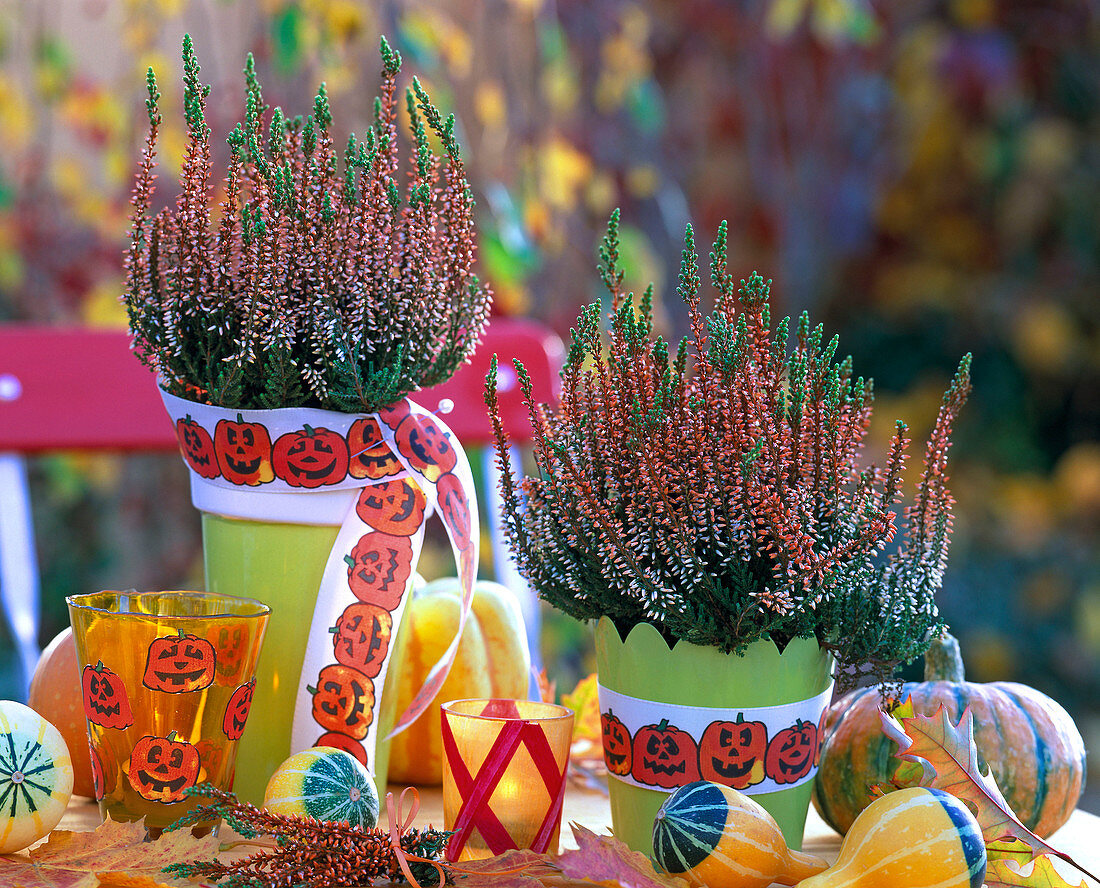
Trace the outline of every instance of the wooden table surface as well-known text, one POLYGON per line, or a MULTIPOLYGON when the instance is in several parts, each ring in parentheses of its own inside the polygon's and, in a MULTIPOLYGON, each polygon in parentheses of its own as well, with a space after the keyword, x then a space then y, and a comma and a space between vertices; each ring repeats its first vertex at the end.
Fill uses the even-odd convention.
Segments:
MULTIPOLYGON (((1100 874, 1100 817, 1078 810, 1064 827, 1049 840, 1053 846, 1067 853, 1092 872, 1100 874)), ((576 822, 597 833, 610 832, 611 822, 607 795, 600 791, 570 785, 563 807, 562 848, 576 847, 566 823, 576 822)), ((839 850, 841 838, 817 816, 816 811, 811 806, 807 822, 803 850, 823 857, 831 862, 835 860, 839 850)), ((100 822, 98 807, 89 800, 75 797, 58 828, 76 830, 93 830, 100 822)), ((443 827, 442 798, 439 788, 419 788, 421 807, 414 825, 443 827)), ((1073 869, 1056 860, 1057 867, 1074 887, 1083 881, 1092 888, 1100 888, 1097 882, 1085 879, 1073 869)), ((402 787, 391 787, 398 795, 402 787)))

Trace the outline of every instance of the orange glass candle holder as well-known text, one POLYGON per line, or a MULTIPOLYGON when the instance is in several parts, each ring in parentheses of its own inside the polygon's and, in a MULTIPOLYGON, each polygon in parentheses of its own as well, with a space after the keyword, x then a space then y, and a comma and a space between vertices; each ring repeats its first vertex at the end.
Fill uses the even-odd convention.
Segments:
POLYGON ((270 608, 255 600, 202 592, 174 591, 141 593, 106 591, 66 598, 82 673, 83 706, 89 733, 94 786, 101 813, 117 821, 142 820, 154 835, 200 802, 185 791, 203 781, 227 790, 232 788, 237 743, 244 730, 254 686, 254 676, 270 608))
POLYGON ((520 700, 485 699, 451 701, 441 706, 443 746, 443 804, 446 829, 455 831, 445 851, 450 861, 486 858, 516 848, 529 848, 541 854, 557 848, 574 716, 572 710, 552 704, 520 700))

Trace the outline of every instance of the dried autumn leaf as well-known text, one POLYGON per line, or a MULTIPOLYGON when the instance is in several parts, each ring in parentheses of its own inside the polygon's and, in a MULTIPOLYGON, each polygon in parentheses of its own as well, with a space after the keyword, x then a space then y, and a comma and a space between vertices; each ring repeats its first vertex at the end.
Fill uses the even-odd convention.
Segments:
POLYGON ((543 703, 556 703, 556 682, 551 682, 544 667, 539 672, 535 673, 535 678, 539 693, 539 698, 543 703))
POLYGON ((973 737, 973 715, 969 706, 965 709, 957 726, 951 724, 945 707, 941 704, 934 716, 913 715, 903 717, 900 722, 891 715, 879 712, 884 733, 899 745, 896 757, 922 765, 924 769, 922 785, 934 787, 950 793, 966 803, 975 814, 987 845, 1006 839, 1015 839, 1029 846, 1033 856, 1044 852, 1060 858, 1090 877, 1096 878, 1067 855, 1047 843, 1024 826, 1012 811, 999 789, 989 768, 984 775, 980 769, 973 737))
POLYGON ((508 851, 503 854, 483 860, 467 861, 452 865, 453 872, 462 879, 458 882, 464 888, 544 888, 544 879, 559 872, 549 856, 526 849, 508 851))
POLYGON ((597 835, 579 824, 570 823, 578 848, 563 853, 554 860, 564 876, 586 882, 609 885, 624 888, 687 888, 687 883, 682 879, 658 873, 647 856, 629 848, 621 840, 609 835, 597 835))
POLYGON ((585 739, 597 743, 602 742, 599 701, 598 696, 597 677, 594 673, 580 680, 573 692, 562 696, 562 704, 575 712, 573 735, 574 740, 585 739))
POLYGON ((987 847, 988 861, 985 879, 985 888, 1087 888, 1083 879, 1076 884, 1068 882, 1058 871, 1052 859, 1046 854, 1034 856, 1028 847, 1017 841, 993 843, 987 847))

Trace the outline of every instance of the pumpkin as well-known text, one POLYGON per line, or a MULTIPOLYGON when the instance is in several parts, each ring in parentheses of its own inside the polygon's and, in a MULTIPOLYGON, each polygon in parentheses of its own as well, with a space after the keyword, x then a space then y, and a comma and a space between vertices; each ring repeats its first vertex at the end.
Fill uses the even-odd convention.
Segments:
POLYGON ((666 718, 658 724, 645 726, 639 729, 633 740, 632 753, 633 762, 631 772, 632 777, 640 783, 671 789, 700 780, 697 745, 691 735, 668 723, 666 718))
POLYGON ((74 774, 71 759, 64 739, 57 729, 32 709, 17 702, 0 700, 0 855, 24 849, 49 833, 64 815, 72 791, 74 774))
MULTIPOLYGON (((426 785, 438 785, 442 779, 443 753, 439 707, 446 700, 473 698, 527 699, 529 683, 530 655, 522 612, 513 592, 498 584, 483 580, 476 584, 470 612, 449 674, 432 703, 414 723, 391 741, 389 776, 390 781, 426 785)), ((397 688, 397 712, 402 712, 409 706, 433 666, 447 648, 458 629, 461 590, 456 578, 445 578, 430 582, 411 600, 403 633, 407 632, 402 663, 393 665, 400 670, 397 688)))
POLYGON ((132 750, 127 767, 127 775, 132 788, 145 799, 168 804, 186 799, 186 790, 196 785, 205 774, 201 764, 199 749, 188 742, 176 739, 176 732, 172 731, 167 737, 147 735, 139 739, 132 750))
POLYGON ((379 803, 373 779, 367 769, 351 754, 341 749, 327 747, 309 749, 292 755, 277 768, 268 782, 264 795, 263 808, 274 814, 310 817, 325 821, 343 822, 366 829, 376 827, 379 810, 379 803))
POLYGON ((317 687, 307 687, 312 696, 312 714, 317 724, 329 731, 345 734, 361 741, 366 735, 374 716, 375 689, 373 681, 357 669, 340 664, 333 664, 321 669, 318 678, 317 687))
POLYGON ((667 798, 658 811, 653 828, 654 856, 658 865, 668 874, 684 878, 694 885, 706 888, 764 888, 775 883, 792 885, 827 868, 827 861, 815 856, 788 849, 778 824, 761 805, 734 788, 707 781, 697 781, 678 788, 667 798))
POLYGON ((743 714, 739 713, 736 721, 713 721, 705 728, 699 742, 699 771, 703 780, 719 783, 740 790, 762 782, 765 775, 765 758, 769 750, 767 726, 760 721, 744 721, 743 714))
POLYGON ((147 688, 172 694, 187 693, 207 688, 213 683, 216 669, 216 654, 211 642, 180 629, 176 635, 155 638, 149 645, 142 684, 147 688))
POLYGON ((333 635, 334 655, 339 663, 355 668, 370 678, 376 678, 389 651, 393 635, 392 614, 385 609, 373 604, 353 603, 345 609, 329 632, 333 635))
POLYGON ((795 725, 779 731, 769 743, 765 761, 765 774, 778 784, 788 784, 797 782, 810 773, 818 747, 818 729, 815 723, 798 720, 795 725))
POLYGON ((410 414, 398 426, 395 432, 395 442, 400 452, 409 462, 412 468, 418 471, 430 480, 435 481, 443 474, 455 468, 457 461, 456 452, 448 437, 437 423, 429 416, 410 414))
POLYGON ((365 417, 354 422, 348 430, 347 441, 349 452, 349 473, 355 478, 376 480, 403 472, 404 468, 382 437, 377 420, 372 417, 365 417))
POLYGON ((126 690, 121 677, 103 665, 102 661, 97 661, 96 666, 86 665, 82 671, 82 698, 85 716, 88 721, 105 728, 122 729, 133 724, 133 717, 126 690))
POLYGON ((935 788, 914 787, 891 792, 877 799, 860 813, 843 841, 836 863, 828 869, 799 883, 801 888, 981 888, 986 870, 987 854, 980 826, 966 805, 950 794, 935 788))
POLYGON ((473 545, 472 535, 474 530, 468 499, 460 481, 452 471, 441 476, 437 482, 437 490, 438 506, 442 520, 455 533, 455 545, 462 552, 473 545))
POLYGON ((357 500, 356 511, 362 521, 374 529, 398 536, 413 536, 423 523, 426 505, 426 498, 422 490, 410 479, 401 478, 365 487, 357 500))
POLYGON ((237 422, 222 419, 215 425, 214 442, 215 455, 222 475, 233 484, 255 486, 270 482, 275 478, 271 460, 272 450, 269 433, 263 424, 244 422, 241 414, 237 415, 237 422))
POLYGON ((29 688, 28 705, 59 730, 69 750, 74 771, 73 795, 93 797, 95 791, 91 758, 88 752, 88 731, 81 693, 81 673, 72 629, 68 626, 54 638, 43 651, 36 666, 29 688))
POLYGON ((306 424, 302 430, 284 434, 276 440, 271 454, 274 474, 291 486, 309 489, 340 483, 347 476, 349 461, 348 447, 344 439, 339 433, 323 428, 314 428, 306 424))
POLYGON ((601 713, 600 719, 604 762, 609 772, 621 776, 629 776, 632 765, 632 739, 628 730, 619 718, 609 709, 606 713, 601 713))
MULTIPOLYGON (((957 641, 947 634, 933 641, 925 657, 925 682, 903 684, 900 700, 909 697, 917 714, 933 716, 942 703, 954 723, 968 705, 973 710, 975 743, 980 760, 988 764, 1006 800, 1023 823, 1043 838, 1052 834, 1069 819, 1082 793, 1085 775, 1085 749, 1083 740, 1070 715, 1052 699, 1025 685, 1010 682, 978 683, 964 681, 964 669, 957 641)), ((870 786, 891 781, 902 763, 893 756, 897 745, 882 733, 879 719, 880 697, 877 688, 857 689, 829 706, 813 796, 814 805, 824 820, 843 835, 858 815, 870 802, 870 786)), ((898 776, 902 785, 918 786, 921 772, 916 765, 905 765, 898 776)))
POLYGON ((176 434, 182 456, 189 467, 203 478, 211 479, 219 476, 219 469, 213 441, 207 430, 194 421, 189 414, 176 422, 176 434))
POLYGON ((365 533, 344 559, 348 566, 348 582, 350 590, 360 601, 379 606, 388 611, 396 609, 401 601, 412 572, 413 548, 410 536, 397 536, 379 531, 365 533))
POLYGON ((228 702, 222 719, 222 731, 230 741, 239 739, 243 733, 253 697, 255 685, 255 679, 253 679, 235 689, 228 702))

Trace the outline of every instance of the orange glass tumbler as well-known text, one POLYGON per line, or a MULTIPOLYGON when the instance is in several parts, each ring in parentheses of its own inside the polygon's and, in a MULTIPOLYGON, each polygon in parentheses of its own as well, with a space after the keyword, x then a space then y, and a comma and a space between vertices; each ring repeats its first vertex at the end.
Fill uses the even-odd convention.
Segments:
POLYGON ((254 676, 270 609, 259 601, 226 595, 192 591, 134 592, 105 591, 66 598, 80 662, 83 705, 89 734, 94 786, 102 815, 118 821, 143 820, 153 836, 201 801, 186 794, 187 789, 203 781, 225 790, 232 788, 237 742, 244 730, 254 685, 254 676))
POLYGON ((540 853, 557 850, 574 714, 565 707, 533 701, 496 699, 450 701, 441 706, 443 746, 443 799, 445 828, 454 832, 445 852, 450 861, 487 858, 515 848, 529 848, 540 853))

